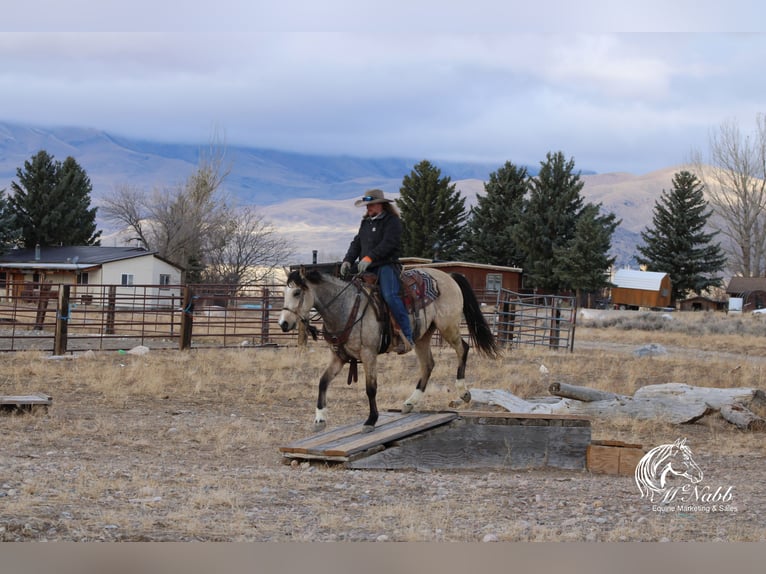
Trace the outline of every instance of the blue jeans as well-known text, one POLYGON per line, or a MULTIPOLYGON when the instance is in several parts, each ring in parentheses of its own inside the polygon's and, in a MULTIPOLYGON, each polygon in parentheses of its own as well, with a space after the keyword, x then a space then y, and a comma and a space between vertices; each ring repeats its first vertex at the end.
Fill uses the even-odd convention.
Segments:
POLYGON ((396 266, 391 265, 385 265, 375 269, 382 296, 399 326, 403 334, 409 341, 413 340, 412 335, 412 331, 408 315, 400 295, 400 281, 396 266))

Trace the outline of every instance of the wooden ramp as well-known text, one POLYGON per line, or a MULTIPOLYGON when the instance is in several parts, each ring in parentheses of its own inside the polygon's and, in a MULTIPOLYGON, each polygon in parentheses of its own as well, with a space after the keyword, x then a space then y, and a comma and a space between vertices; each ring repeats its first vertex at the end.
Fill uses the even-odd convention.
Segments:
POLYGON ((364 454, 382 449, 387 444, 410 435, 451 422, 459 416, 454 412, 411 413, 405 414, 395 411, 381 412, 375 430, 369 433, 361 433, 362 423, 356 423, 333 429, 300 440, 279 449, 287 458, 314 459, 345 462, 364 454))
POLYGON ((591 436, 590 420, 578 417, 562 415, 517 414, 498 412, 440 412, 403 414, 395 411, 382 413, 377 427, 372 433, 362 434, 360 423, 334 429, 300 440, 279 449, 286 458, 342 462, 347 468, 384 469, 460 469, 501 468, 520 469, 543 468, 585 469, 587 451, 591 436))

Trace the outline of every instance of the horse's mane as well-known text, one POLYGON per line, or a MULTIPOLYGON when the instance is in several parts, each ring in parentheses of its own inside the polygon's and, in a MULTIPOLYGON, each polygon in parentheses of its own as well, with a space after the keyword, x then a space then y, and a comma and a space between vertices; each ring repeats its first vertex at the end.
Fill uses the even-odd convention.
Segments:
POLYGON ((330 275, 324 274, 314 268, 313 270, 309 270, 302 273, 300 270, 294 270, 290 272, 287 278, 287 284, 302 287, 306 287, 306 283, 307 281, 313 284, 317 284, 323 281, 323 280, 331 277, 330 275))

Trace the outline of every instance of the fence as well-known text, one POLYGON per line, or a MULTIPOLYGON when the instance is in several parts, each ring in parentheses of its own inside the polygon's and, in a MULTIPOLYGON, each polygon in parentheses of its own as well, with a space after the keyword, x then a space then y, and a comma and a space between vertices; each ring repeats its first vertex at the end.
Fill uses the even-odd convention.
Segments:
POLYGON ((140 344, 156 348, 223 347, 230 346, 283 344, 295 341, 295 334, 283 334, 276 324, 283 296, 283 286, 273 285, 246 286, 174 285, 135 285, 131 286, 46 284, 32 290, 26 284, 22 290, 9 283, 0 302, 0 351, 37 350, 50 351, 57 355, 72 351, 126 349, 140 344))
POLYGON ((495 334, 502 345, 511 346, 532 345, 573 350, 576 321, 576 298, 550 295, 522 294, 503 289, 498 293, 495 314, 495 334))
MULTIPOLYGON (((246 286, 211 285, 137 285, 133 286, 46 284, 31 288, 28 284, 16 289, 10 282, 0 300, 0 351, 38 350, 51 352, 56 355, 85 350, 124 350, 139 345, 168 349, 216 347, 271 346, 297 345, 301 343, 300 332, 283 333, 277 323, 283 300, 284 286, 275 284, 246 286)), ((486 306, 486 316, 501 344, 508 346, 529 344, 572 348, 574 332, 574 302, 572 298, 522 295, 503 290, 498 294, 496 307, 486 306)), ((443 344, 438 332, 433 344, 443 344)), ((313 326, 321 328, 321 321, 317 318, 313 326)), ((461 329, 465 336, 468 328, 464 324, 461 329)))

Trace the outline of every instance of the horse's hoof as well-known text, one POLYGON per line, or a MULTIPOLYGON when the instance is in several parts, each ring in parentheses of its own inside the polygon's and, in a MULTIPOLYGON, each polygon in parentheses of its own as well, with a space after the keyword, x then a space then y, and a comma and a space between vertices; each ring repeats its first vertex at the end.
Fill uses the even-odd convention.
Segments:
POLYGON ((315 421, 313 426, 314 432, 319 432, 325 429, 326 427, 326 421, 315 421))
POLYGON ((413 405, 408 403, 404 403, 401 410, 402 413, 405 414, 409 413, 413 411, 413 405))
POLYGON ((471 400, 471 395, 470 391, 466 391, 466 392, 462 394, 460 398, 464 401, 462 402, 469 403, 471 400))
POLYGON ((361 432, 364 433, 368 433, 372 432, 375 428, 374 425, 363 425, 361 432))

